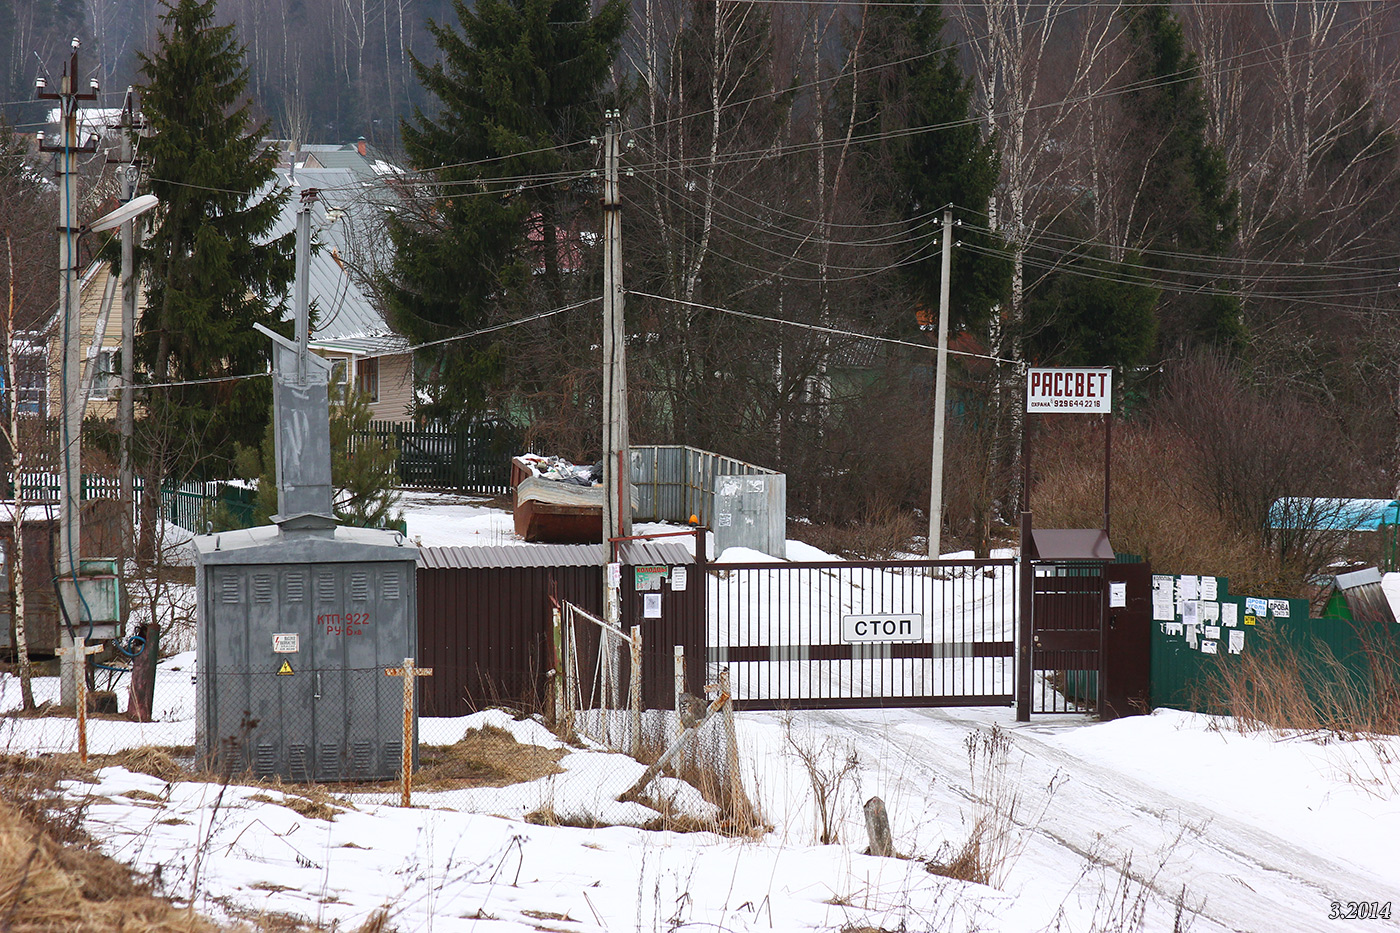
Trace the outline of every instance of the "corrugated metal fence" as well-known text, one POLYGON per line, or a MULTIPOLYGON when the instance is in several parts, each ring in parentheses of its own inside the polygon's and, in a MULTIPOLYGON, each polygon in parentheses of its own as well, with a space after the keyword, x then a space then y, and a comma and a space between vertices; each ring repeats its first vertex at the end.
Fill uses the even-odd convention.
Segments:
POLYGON ((1277 650, 1300 661, 1314 701, 1329 690, 1359 691, 1392 690, 1400 685, 1400 627, 1390 623, 1309 617, 1309 602, 1301 599, 1264 599, 1229 594, 1227 578, 1154 575, 1154 618, 1151 636, 1151 705, 1216 714, 1230 714, 1221 680, 1247 653, 1277 650))
POLYGON ((715 512, 715 477, 723 475, 778 475, 775 471, 733 458, 686 446, 666 445, 634 446, 630 447, 632 463, 632 476, 637 503, 634 519, 641 521, 666 521, 684 523, 694 514, 702 526, 713 527, 715 512))

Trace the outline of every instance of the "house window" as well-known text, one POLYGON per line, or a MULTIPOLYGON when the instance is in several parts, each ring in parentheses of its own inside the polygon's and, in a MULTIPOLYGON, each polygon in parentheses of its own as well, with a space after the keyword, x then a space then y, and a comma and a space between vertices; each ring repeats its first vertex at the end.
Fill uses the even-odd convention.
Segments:
POLYGON ((46 408, 49 375, 45 347, 40 343, 17 336, 16 395, 20 413, 25 414, 43 414, 46 408))
POLYGON ((356 383, 360 392, 368 397, 369 401, 376 403, 379 399, 379 360, 376 356, 357 360, 356 367, 356 383))
POLYGON ((99 399, 106 398, 117 387, 116 374, 114 367, 114 353, 110 350, 103 349, 98 351, 96 358, 92 361, 93 371, 89 399, 99 399))
POLYGON ((345 384, 348 378, 348 361, 344 358, 333 358, 331 361, 331 384, 337 386, 345 384))

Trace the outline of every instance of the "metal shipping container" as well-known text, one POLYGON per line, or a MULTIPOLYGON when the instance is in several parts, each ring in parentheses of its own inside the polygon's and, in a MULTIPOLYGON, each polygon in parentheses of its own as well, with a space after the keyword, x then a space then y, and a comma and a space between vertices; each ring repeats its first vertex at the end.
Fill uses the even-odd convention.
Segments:
POLYGON ((403 729, 403 682, 384 671, 417 654, 415 567, 417 552, 396 533, 345 527, 293 530, 263 527, 196 537, 198 608, 197 751, 216 767, 234 773, 249 769, 258 777, 277 775, 296 781, 381 780, 399 774, 403 729))

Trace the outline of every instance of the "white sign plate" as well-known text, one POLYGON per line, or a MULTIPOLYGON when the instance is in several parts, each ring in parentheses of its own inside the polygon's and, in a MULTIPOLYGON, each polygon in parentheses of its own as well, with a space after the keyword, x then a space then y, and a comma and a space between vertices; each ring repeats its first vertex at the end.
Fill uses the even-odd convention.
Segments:
POLYGON ((274 633, 273 638, 273 649, 274 653, 295 653, 299 652, 299 633, 274 633))
POLYGON ((1026 412, 1032 413, 1112 413, 1112 370, 1107 368, 1033 368, 1028 371, 1026 412))
POLYGON ((869 615, 846 615, 842 617, 842 642, 847 643, 911 643, 924 641, 924 621, 922 616, 917 614, 873 614, 869 615))

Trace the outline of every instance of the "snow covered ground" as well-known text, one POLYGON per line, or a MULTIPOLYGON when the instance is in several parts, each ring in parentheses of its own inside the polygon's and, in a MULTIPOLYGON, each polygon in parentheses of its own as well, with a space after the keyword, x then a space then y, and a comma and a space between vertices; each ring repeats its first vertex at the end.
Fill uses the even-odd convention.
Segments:
MULTIPOLYGON (((1008 708, 738 714, 744 783, 773 830, 755 839, 649 831, 625 825, 587 829, 526 823, 520 788, 418 796, 409 811, 367 795, 341 799, 334 814, 307 805, 291 788, 163 780, 111 766, 66 791, 87 801, 86 826, 110 854, 158 876, 162 888, 212 914, 286 912, 349 930, 380 908, 400 931, 904 930, 908 931, 1173 930, 1178 913, 1197 931, 1303 931, 1336 929, 1332 902, 1390 903, 1393 920, 1353 920, 1344 929, 1400 929, 1400 741, 1239 735, 1230 720, 1170 711, 1103 724, 1078 716, 1049 716, 1019 725, 1008 708), (957 881, 926 872, 924 863, 960 850, 980 821, 993 852, 991 885, 957 881), (863 802, 878 794, 888 806, 898 858, 867 857, 863 802), (816 844, 822 824, 804 754, 820 774, 847 771, 828 808, 835 844, 816 844)), ((155 724, 92 720, 89 743, 94 755, 147 744, 185 746, 194 744, 192 654, 163 660, 158 677, 155 724)), ((563 759, 564 771, 531 789, 557 812, 637 823, 611 796, 641 770, 633 761, 596 751, 574 751, 563 759)), ((428 545, 511 542, 509 516, 467 501, 444 504, 417 496, 408 505, 409 535, 428 545)), ((71 720, 10 718, 0 721, 10 751, 60 753, 76 746, 71 720)), ((422 721, 423 742, 449 743, 486 724, 509 729, 520 741, 555 742, 538 726, 490 711, 463 719, 422 721)), ((18 706, 17 683, 0 679, 0 707, 18 706)), ((53 679, 38 680, 39 699, 57 697, 53 679)))

